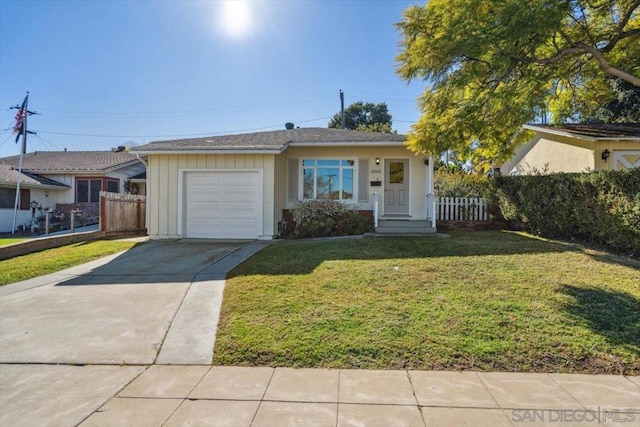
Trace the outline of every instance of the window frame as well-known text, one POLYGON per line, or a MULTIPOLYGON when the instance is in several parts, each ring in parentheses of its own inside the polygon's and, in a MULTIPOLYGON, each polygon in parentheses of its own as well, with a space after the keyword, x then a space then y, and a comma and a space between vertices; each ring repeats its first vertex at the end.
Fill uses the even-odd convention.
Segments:
MULTIPOLYGON (((31 190, 28 188, 20 188, 20 195, 18 201, 18 210, 23 211, 27 211, 31 209, 30 203, 31 201, 31 190)), ((4 205, 5 204, 0 205, 0 209, 15 209, 15 199, 17 188, 5 187, 1 187, 8 192, 8 197, 6 200, 10 204, 4 205)))
POLYGON ((299 161, 298 180, 299 178, 298 189, 298 199, 307 201, 310 200, 335 200, 347 204, 358 204, 358 179, 359 175, 358 166, 358 157, 301 157, 299 161), (339 199, 318 199, 317 172, 318 169, 326 169, 329 168, 337 168, 339 171, 339 199), (313 198, 304 198, 304 173, 305 169, 314 169, 313 188, 313 198), (352 197, 344 200, 343 195, 344 190, 343 185, 344 176, 343 175, 343 170, 352 170, 352 175, 351 179, 352 183, 352 197), (337 161, 339 165, 333 166, 318 165, 318 161, 337 161), (312 166, 305 166, 304 161, 313 161, 316 163, 312 166), (352 166, 346 166, 342 164, 344 162, 352 162, 352 166))
POLYGON ((110 182, 116 183, 118 189, 117 193, 120 193, 120 181, 118 178, 104 177, 100 177, 89 176, 85 177, 75 177, 75 203, 99 203, 99 195, 97 200, 92 200, 91 193, 92 195, 91 187, 91 183, 98 181, 100 182, 100 190, 97 192, 103 191, 107 191, 109 181, 110 182), (87 201, 79 201, 79 187, 78 183, 82 181, 87 181, 87 201))

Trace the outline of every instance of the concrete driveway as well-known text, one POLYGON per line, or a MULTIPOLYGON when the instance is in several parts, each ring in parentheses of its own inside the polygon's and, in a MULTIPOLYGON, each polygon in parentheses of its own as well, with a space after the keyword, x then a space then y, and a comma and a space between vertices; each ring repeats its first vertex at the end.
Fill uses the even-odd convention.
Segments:
POLYGON ((131 250, 50 275, 0 287, 0 426, 75 426, 83 421, 152 365, 211 365, 226 272, 265 246, 264 242, 182 240, 178 241, 154 241, 137 246, 131 250))
POLYGON ((136 247, 129 251, 54 274, 0 288, 0 363, 91 364, 147 365, 152 364, 211 364, 214 342, 226 271, 246 252, 253 253, 260 248, 249 242, 181 240, 177 241, 153 241, 136 247))

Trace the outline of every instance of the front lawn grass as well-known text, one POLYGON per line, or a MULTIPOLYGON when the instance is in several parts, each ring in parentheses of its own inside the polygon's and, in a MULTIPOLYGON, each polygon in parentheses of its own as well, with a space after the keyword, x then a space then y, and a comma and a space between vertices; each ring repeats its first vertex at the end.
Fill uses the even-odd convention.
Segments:
POLYGON ((100 240, 96 241, 78 243, 0 261, 0 286, 11 283, 36 277, 42 275, 53 273, 67 268, 122 251, 130 249, 137 244, 137 242, 113 240, 100 240))
POLYGON ((455 232, 450 239, 422 238, 376 238, 324 241, 288 241, 270 246, 235 269, 227 282, 215 348, 214 364, 227 365, 389 369, 458 370, 640 374, 640 263, 576 246, 515 233, 490 231, 486 232, 455 232))

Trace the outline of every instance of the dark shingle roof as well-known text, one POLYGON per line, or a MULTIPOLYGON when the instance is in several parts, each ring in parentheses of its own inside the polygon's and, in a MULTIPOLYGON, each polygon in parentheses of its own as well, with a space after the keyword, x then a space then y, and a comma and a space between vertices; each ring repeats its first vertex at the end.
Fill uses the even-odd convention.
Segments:
POLYGON ((529 125, 532 127, 551 130, 552 131, 563 132, 579 136, 583 136, 597 139, 600 138, 619 138, 623 139, 636 138, 640 139, 640 123, 626 123, 624 124, 576 124, 554 125, 529 125))
POLYGON ((401 143, 406 139, 404 135, 325 128, 298 128, 289 130, 281 130, 231 135, 214 136, 208 137, 150 142, 152 143, 132 148, 132 151, 179 151, 212 150, 245 150, 249 151, 258 150, 281 151, 285 149, 288 144, 305 143, 347 143, 353 143, 365 145, 369 143, 382 143, 386 142, 401 143))
MULTIPOLYGON (((95 172, 103 172, 115 168, 122 167, 139 162, 136 155, 128 152, 98 151, 38 151, 23 155, 23 170, 41 173, 95 172)), ((0 164, 8 165, 17 168, 19 163, 19 155, 0 159, 0 164)))
MULTIPOLYGON (((39 175, 26 172, 23 171, 20 180, 21 184, 30 187, 58 187, 62 189, 71 188, 67 185, 59 182, 39 175)), ((18 181, 18 170, 8 165, 0 164, 0 184, 8 184, 15 185, 18 181)))
POLYGON ((139 174, 135 175, 129 178, 132 180, 145 180, 146 178, 146 171, 139 174))

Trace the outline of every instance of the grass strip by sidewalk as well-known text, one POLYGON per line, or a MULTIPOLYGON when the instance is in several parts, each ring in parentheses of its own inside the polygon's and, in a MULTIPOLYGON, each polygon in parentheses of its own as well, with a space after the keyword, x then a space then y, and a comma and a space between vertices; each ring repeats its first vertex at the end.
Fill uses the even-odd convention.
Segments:
POLYGON ((640 263, 604 253, 514 233, 492 231, 456 233, 449 239, 417 238, 384 238, 326 241, 291 241, 270 246, 235 269, 227 280, 213 364, 230 365, 387 369, 490 370, 505 371, 640 374, 640 263))
POLYGON ((0 246, 4 246, 12 244, 21 242, 29 239, 21 238, 0 238, 0 246))
POLYGON ((52 273, 122 251, 130 249, 137 244, 137 242, 117 240, 97 240, 99 241, 83 242, 69 245, 0 261, 0 286, 52 273))

